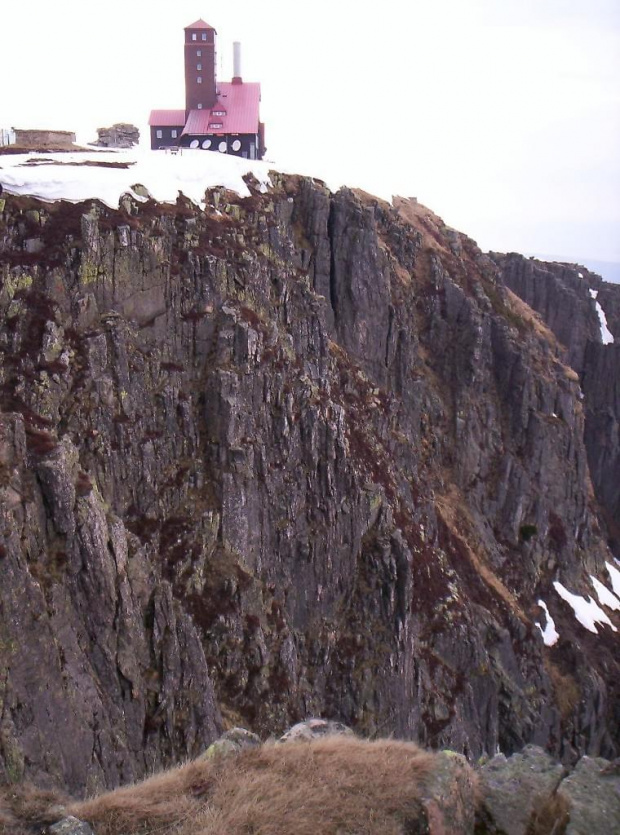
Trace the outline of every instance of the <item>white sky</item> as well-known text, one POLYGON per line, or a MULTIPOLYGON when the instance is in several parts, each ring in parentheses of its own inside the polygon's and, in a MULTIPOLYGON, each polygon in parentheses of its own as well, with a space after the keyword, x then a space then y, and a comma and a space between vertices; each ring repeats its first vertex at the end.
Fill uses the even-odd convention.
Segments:
POLYGON ((262 118, 266 122, 268 157, 276 164, 325 178, 332 187, 344 182, 387 197, 395 193, 416 197, 485 248, 620 262, 620 2, 613 0, 393 0, 365 4, 357 0, 316 0, 312 4, 285 0, 106 0, 100 3, 77 0, 2 0, 0 7, 0 127, 59 127, 77 131, 79 141, 94 140, 96 127, 129 120, 145 130, 150 108, 183 107, 183 28, 201 16, 218 30, 218 50, 223 81, 231 77, 232 40, 242 40, 244 79, 263 83, 262 118))

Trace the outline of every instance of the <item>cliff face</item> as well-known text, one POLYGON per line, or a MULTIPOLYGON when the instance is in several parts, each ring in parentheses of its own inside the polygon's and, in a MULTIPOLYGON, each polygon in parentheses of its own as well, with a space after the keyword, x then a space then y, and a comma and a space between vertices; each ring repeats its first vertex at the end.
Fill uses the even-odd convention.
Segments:
POLYGON ((204 213, 180 199, 176 206, 124 203, 119 213, 95 204, 45 206, 27 198, 7 197, 0 226, 1 405, 0 422, 0 767, 9 781, 26 775, 81 791, 141 777, 147 770, 197 753, 232 721, 268 734, 310 714, 338 718, 366 734, 389 734, 476 754, 537 743, 569 761, 580 753, 618 756, 618 666, 610 626, 587 632, 550 585, 558 577, 572 592, 588 593, 586 573, 606 581, 607 534, 591 489, 579 381, 551 332, 499 281, 496 264, 425 209, 402 199, 393 207, 351 190, 332 195, 319 182, 275 176, 272 191, 242 199, 221 190, 211 191, 204 213), (548 604, 562 638, 552 649, 542 643, 540 598, 548 604))
POLYGON ((617 476, 620 471, 620 286, 608 283, 586 269, 575 265, 536 262, 515 254, 494 257, 501 269, 500 279, 529 305, 538 312, 557 337, 566 353, 567 360, 580 376, 585 406, 585 439, 591 475, 597 498, 604 511, 609 534, 609 544, 616 557, 620 559, 620 484, 617 476), (614 339, 613 344, 603 344, 599 317, 590 290, 596 294, 596 301, 604 312, 608 328, 614 339))

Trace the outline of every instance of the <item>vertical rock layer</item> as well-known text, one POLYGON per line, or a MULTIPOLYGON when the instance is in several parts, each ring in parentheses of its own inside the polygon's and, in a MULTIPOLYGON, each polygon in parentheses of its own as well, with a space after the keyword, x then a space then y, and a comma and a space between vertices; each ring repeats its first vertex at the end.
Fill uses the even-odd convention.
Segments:
POLYGON ((604 282, 599 276, 578 265, 540 262, 512 254, 507 256, 493 255, 501 270, 501 280, 540 315, 558 339, 569 363, 579 375, 585 404, 585 439, 591 475, 596 494, 604 512, 609 532, 609 543, 616 557, 620 559, 620 484, 618 478, 620 464, 620 286, 604 282), (597 303, 603 312, 609 332, 615 338, 613 343, 603 344, 602 329, 597 303))
POLYGON ((204 212, 180 199, 176 206, 125 203, 118 213, 93 204, 43 206, 27 198, 7 198, 0 228, 2 351, 0 435, 0 669, 0 762, 6 780, 26 775, 83 789, 115 785, 201 749, 231 722, 272 733, 309 714, 341 720, 367 734, 391 734, 476 755, 536 743, 569 760, 582 753, 618 755, 617 664, 610 627, 595 636, 583 629, 550 585, 559 576, 572 591, 587 593, 587 573, 606 579, 604 564, 610 557, 590 482, 579 381, 550 331, 497 278, 497 265, 420 205, 397 200, 394 207, 348 189, 332 196, 319 182, 275 176, 272 191, 242 199, 220 190, 210 192, 204 212), (551 650, 541 640, 539 598, 546 599, 562 637, 551 650))

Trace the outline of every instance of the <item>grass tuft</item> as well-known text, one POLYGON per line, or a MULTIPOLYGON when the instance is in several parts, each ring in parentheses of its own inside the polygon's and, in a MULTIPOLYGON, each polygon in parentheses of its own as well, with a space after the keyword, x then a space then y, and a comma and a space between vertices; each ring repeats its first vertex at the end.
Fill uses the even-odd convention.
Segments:
POLYGON ((238 756, 199 760, 155 776, 141 784, 121 789, 69 807, 69 813, 90 823, 99 835, 143 835, 156 831, 164 831, 180 835, 246 835, 251 832, 267 835, 306 835, 348 833, 360 835, 396 835, 402 833, 404 824, 419 816, 425 782, 432 769, 435 756, 424 752, 411 743, 388 740, 372 742, 342 737, 332 737, 310 743, 302 742, 281 746, 269 745, 243 751, 238 756))

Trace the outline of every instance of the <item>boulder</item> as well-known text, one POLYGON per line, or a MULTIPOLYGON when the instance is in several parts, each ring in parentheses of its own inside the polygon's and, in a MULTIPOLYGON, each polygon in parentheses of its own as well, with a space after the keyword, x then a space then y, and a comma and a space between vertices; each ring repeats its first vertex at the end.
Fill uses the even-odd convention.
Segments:
POLYGON ((592 758, 585 756, 579 761, 571 774, 562 782, 558 794, 569 802, 569 820, 565 835, 609 835, 620 832, 620 759, 610 762, 600 758, 592 758))
POLYGON ((479 819, 490 835, 525 835, 532 817, 554 792, 564 775, 564 768, 537 746, 527 746, 522 752, 507 758, 502 754, 497 755, 479 770, 481 802, 479 813, 479 819))
POLYGON ((289 729, 278 741, 278 743, 285 743, 303 740, 309 741, 331 735, 339 735, 354 736, 353 732, 348 726, 336 721, 312 718, 296 724, 289 729))
POLYGON ((427 779, 422 799, 422 811, 420 820, 405 828, 405 832, 418 832, 430 835, 467 835, 474 832, 476 805, 476 783, 474 774, 465 757, 452 751, 442 751, 437 754, 432 771, 427 779))
POLYGON ((98 137, 97 141, 92 144, 97 146, 119 148, 130 148, 139 143, 139 130, 136 126, 126 123, 116 123, 111 127, 97 129, 98 137))
POLYGON ((260 746, 261 742, 260 738, 255 734, 243 728, 235 727, 225 733, 209 746, 203 756, 205 758, 210 758, 221 755, 235 754, 244 749, 260 746))
POLYGON ((48 827, 47 831, 47 835, 94 835, 93 830, 88 823, 84 822, 73 816, 69 816, 48 827))

